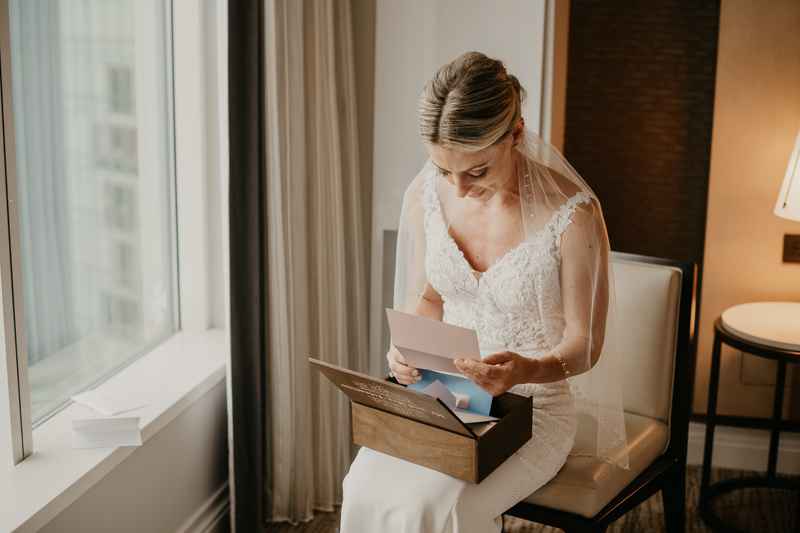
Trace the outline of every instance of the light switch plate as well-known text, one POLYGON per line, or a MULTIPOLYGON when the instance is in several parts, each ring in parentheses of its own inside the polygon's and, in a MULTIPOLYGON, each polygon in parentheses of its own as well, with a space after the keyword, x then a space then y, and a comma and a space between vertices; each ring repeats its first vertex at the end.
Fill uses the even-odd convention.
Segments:
POLYGON ((800 235, 792 235, 786 234, 784 237, 784 241, 783 262, 793 262, 800 263, 800 235))

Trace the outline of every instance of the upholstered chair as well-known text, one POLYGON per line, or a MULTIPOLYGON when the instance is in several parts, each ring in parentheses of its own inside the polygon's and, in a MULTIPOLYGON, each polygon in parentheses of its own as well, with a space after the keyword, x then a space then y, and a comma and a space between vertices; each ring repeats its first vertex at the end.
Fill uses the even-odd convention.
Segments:
POLYGON ((626 430, 629 449, 630 470, 626 470, 597 459, 579 455, 595 452, 587 446, 595 441, 587 433, 593 431, 591 415, 576 401, 579 426, 573 453, 561 471, 546 485, 505 514, 561 528, 567 532, 580 531, 602 532, 615 520, 660 490, 663 498, 667 531, 683 532, 685 528, 685 477, 689 419, 694 372, 694 320, 695 268, 693 264, 613 252, 613 261, 616 289, 626 430))

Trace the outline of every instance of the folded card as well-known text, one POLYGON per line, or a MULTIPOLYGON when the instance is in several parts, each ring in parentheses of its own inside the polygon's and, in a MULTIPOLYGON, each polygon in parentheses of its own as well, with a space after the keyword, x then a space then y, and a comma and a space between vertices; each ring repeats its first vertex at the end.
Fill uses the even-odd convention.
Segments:
POLYGON ((419 369, 427 369, 442 372, 458 372, 452 361, 457 358, 480 360, 481 354, 476 330, 464 328, 439 321, 389 309, 386 309, 392 338, 392 343, 403 356, 409 366, 419 369))
POLYGON ((72 420, 72 434, 73 448, 115 447, 120 446, 142 446, 142 441, 139 426, 140 417, 134 418, 112 418, 72 420))

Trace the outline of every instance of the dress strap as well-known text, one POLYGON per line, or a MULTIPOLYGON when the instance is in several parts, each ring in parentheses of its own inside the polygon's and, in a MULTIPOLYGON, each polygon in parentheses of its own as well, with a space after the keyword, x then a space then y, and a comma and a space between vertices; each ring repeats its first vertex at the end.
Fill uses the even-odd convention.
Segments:
POLYGON ((559 210, 554 212, 551 219, 545 226, 544 231, 552 236, 552 251, 555 257, 560 260, 561 252, 561 242, 562 236, 568 225, 572 223, 571 217, 580 203, 587 203, 591 200, 591 196, 587 193, 583 192, 579 192, 565 203, 559 210))
POLYGON ((422 186, 422 193, 420 197, 426 212, 430 211, 432 204, 438 204, 435 187, 437 182, 435 173, 432 173, 424 178, 422 186))
POLYGON ((578 204, 590 202, 591 196, 587 193, 583 192, 579 192, 565 203, 559 210, 555 212, 550 220, 545 227, 547 231, 551 232, 558 237, 559 241, 561 236, 571 222, 570 218, 577 208, 578 204))

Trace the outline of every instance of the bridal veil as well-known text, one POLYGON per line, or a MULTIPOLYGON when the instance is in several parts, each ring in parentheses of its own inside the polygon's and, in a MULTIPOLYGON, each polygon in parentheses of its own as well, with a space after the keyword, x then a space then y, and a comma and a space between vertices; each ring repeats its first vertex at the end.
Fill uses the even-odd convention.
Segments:
MULTIPOLYGON (((557 268, 559 276, 535 275, 526 297, 537 306, 544 340, 539 354, 524 354, 531 357, 551 353, 557 356, 576 398, 576 409, 591 415, 579 417, 579 433, 596 435, 596 443, 587 453, 624 468, 629 467, 622 401, 619 347, 613 271, 609 243, 600 205, 594 193, 556 148, 526 128, 516 148, 521 223, 527 242, 544 242, 555 212, 566 212, 569 203, 576 206, 568 227, 558 238, 556 249, 540 262, 557 261, 555 265, 533 264, 533 269, 557 268), (560 262, 562 252, 570 254, 570 262, 560 262)), ((395 309, 413 313, 428 285, 425 269, 426 243, 421 196, 423 183, 433 179, 447 228, 458 215, 459 200, 452 185, 438 175, 438 169, 429 160, 407 190, 401 213, 396 260, 394 304, 395 309)))

